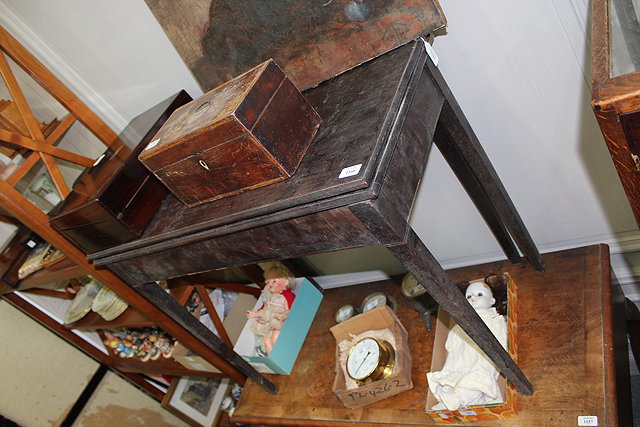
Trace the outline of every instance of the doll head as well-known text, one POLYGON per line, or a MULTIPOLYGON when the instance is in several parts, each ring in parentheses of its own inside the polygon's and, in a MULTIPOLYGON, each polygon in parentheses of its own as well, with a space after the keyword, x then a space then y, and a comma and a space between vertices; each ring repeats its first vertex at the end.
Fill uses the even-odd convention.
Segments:
POLYGON ((465 295, 467 299, 472 306, 476 310, 485 310, 493 307, 496 301, 494 297, 491 288, 486 283, 477 281, 472 283, 466 288, 465 295))
POLYGON ((285 289, 291 287, 295 282, 295 278, 291 272, 285 266, 280 264, 276 264, 265 271, 264 276, 266 285, 268 289, 272 292, 277 293, 281 292, 285 289))

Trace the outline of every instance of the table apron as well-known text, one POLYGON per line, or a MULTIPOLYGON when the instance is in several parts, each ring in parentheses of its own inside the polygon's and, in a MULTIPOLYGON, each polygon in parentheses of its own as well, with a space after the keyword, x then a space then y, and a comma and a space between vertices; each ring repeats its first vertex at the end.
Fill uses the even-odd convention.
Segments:
POLYGON ((133 286, 148 282, 226 267, 237 266, 336 250, 381 244, 378 240, 346 206, 269 224, 261 227, 224 235, 110 264, 108 267, 133 286))

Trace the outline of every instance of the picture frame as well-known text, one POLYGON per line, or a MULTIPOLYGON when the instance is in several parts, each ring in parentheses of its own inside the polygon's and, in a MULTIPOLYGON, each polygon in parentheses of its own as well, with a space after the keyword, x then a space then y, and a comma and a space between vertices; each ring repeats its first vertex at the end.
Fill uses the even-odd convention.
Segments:
POLYGON ((446 20, 437 0, 284 0, 273 2, 250 0, 144 0, 205 93, 270 58, 274 59, 288 77, 300 91, 309 88, 410 41, 446 26, 446 20))
POLYGON ((214 425, 219 421, 222 411, 220 408, 220 404, 229 391, 230 381, 228 378, 188 377, 175 377, 160 405, 192 426, 204 426, 208 427, 214 425))

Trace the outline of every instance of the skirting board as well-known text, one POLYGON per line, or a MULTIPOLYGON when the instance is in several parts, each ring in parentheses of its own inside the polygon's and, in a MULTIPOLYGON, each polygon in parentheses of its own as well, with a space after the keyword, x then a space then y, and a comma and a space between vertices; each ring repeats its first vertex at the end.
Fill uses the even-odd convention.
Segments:
MULTIPOLYGON (((640 302, 640 231, 635 231, 610 235, 594 236, 586 238, 539 245, 540 253, 552 252, 590 245, 603 243, 608 245, 610 249, 612 270, 619 282, 625 295, 633 301, 640 302)), ((379 270, 370 270, 361 272, 313 277, 323 289, 327 289, 385 280, 390 278, 389 273, 379 270)), ((445 269, 450 269, 500 260, 506 258, 502 252, 495 252, 472 257, 467 257, 439 260, 445 269)))

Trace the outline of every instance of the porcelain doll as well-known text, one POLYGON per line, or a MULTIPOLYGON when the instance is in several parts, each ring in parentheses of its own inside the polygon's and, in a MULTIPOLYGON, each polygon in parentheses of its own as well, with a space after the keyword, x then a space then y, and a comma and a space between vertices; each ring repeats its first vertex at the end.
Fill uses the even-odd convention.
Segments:
MULTIPOLYGON (((427 373, 427 378, 430 390, 440 402, 431 409, 435 410, 443 409, 454 410, 464 408, 471 405, 480 405, 503 402, 501 393, 497 381, 499 373, 495 366, 485 354, 457 324, 450 330, 445 346, 448 353, 444 366, 440 371, 427 373)), ((498 314, 494 306, 495 302, 491 288, 484 282, 474 282, 468 286, 465 293, 466 298, 498 340, 502 346, 506 348, 507 334, 507 326, 504 316, 498 314)))
POLYGON ((250 325, 250 329, 257 337, 262 337, 267 356, 270 353, 278 338, 284 322, 287 318, 295 297, 290 288, 295 284, 295 279, 291 272, 283 265, 278 264, 265 271, 264 276, 266 285, 261 294, 263 305, 258 311, 247 311, 247 318, 257 318, 256 322, 250 325))

